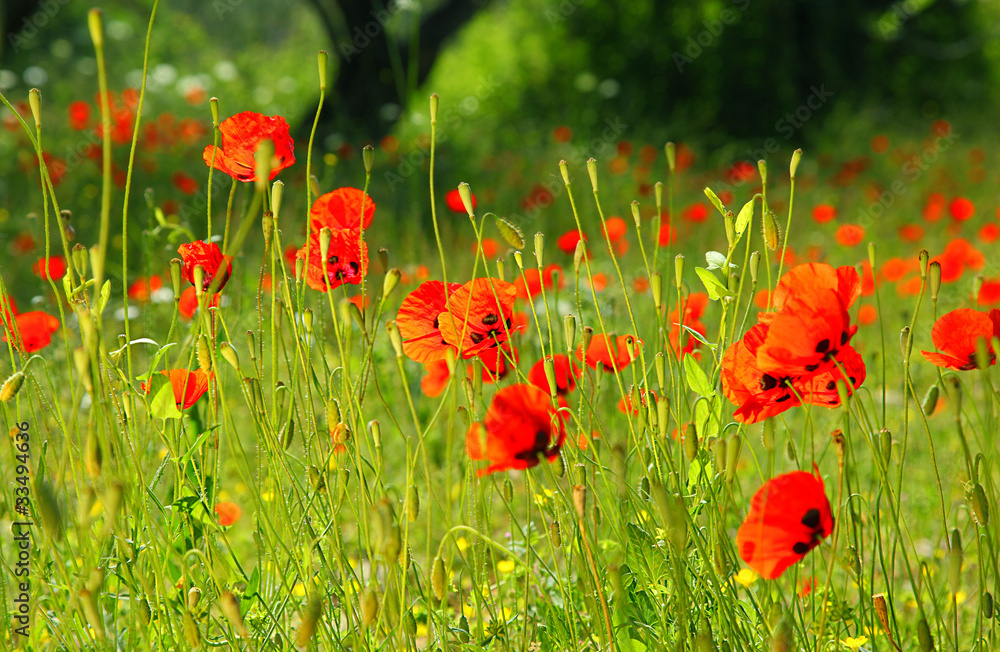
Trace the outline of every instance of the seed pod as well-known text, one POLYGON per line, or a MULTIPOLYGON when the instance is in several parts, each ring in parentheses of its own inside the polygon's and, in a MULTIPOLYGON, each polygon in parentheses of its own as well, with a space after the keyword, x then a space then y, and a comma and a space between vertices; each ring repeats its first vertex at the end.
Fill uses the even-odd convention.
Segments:
POLYGON ((967 494, 966 498, 969 504, 973 520, 981 527, 985 527, 988 525, 990 516, 989 505, 983 486, 977 482, 967 494))
POLYGON ((952 594, 957 594, 961 585, 961 573, 964 559, 962 545, 961 534, 958 529, 953 529, 951 533, 951 537, 949 550, 947 554, 947 575, 948 581, 952 594))
POLYGON ((225 360, 230 364, 237 373, 241 372, 237 353, 234 347, 229 342, 222 342, 220 346, 220 353, 225 360))
POLYGON ((295 428, 295 419, 292 417, 284 430, 282 438, 282 445, 284 450, 289 450, 294 440, 295 428))
POLYGON ((265 247, 269 247, 270 245, 274 230, 274 225, 273 212, 265 210, 263 213, 261 225, 265 247))
POLYGON ((470 217, 474 217, 474 209, 472 201, 472 194, 470 184, 463 182, 458 185, 458 190, 460 198, 466 211, 470 217))
POLYGON ((983 593, 981 601, 981 610, 984 618, 991 619, 994 612, 994 602, 992 594, 988 591, 983 593))
POLYGON ((410 486, 408 492, 406 502, 406 509, 408 521, 412 523, 416 521, 419 518, 420 504, 419 492, 415 486, 410 486))
POLYGON ((383 281, 383 297, 389 296, 397 286, 401 278, 402 272, 398 268, 393 268, 388 270, 383 281))
POLYGON ((19 392, 23 385, 25 376, 22 371, 17 371, 9 377, 7 379, 0 388, 0 402, 7 403, 13 399, 19 392))
POLYGON ((139 622, 144 626, 148 626, 152 620, 152 611, 148 600, 144 598, 139 598, 136 603, 136 610, 139 618, 139 622))
POLYGON ((560 526, 558 521, 553 521, 550 526, 550 530, 552 543, 555 548, 561 547, 562 542, 561 535, 561 531, 560 526))
POLYGON ((682 282, 684 267, 684 257, 681 253, 675 256, 674 265, 675 276, 674 280, 676 288, 680 288, 682 282))
POLYGON ((310 484, 317 493, 326 491, 326 485, 325 476, 316 465, 309 465, 308 474, 310 484))
POLYGON ((572 349, 575 343, 576 327, 576 319, 574 313, 566 313, 563 318, 563 327, 567 350, 572 349))
POLYGON ((686 428, 683 439, 684 448, 686 457, 689 462, 693 461, 697 457, 699 445, 697 434, 694 424, 689 423, 686 428))
POLYGON ((505 478, 502 489, 502 494, 505 502, 510 503, 513 501, 514 495, 514 491, 512 482, 509 478, 505 478))
POLYGON ((361 600, 362 614, 362 621, 365 627, 367 627, 374 623, 378 612, 379 601, 376 591, 370 586, 365 589, 361 600))
POLYGON ((586 487, 582 485, 574 485, 572 496, 574 508, 578 517, 580 520, 584 519, 586 510, 586 487))
POLYGON ((655 309, 659 312, 662 308, 662 276, 659 271, 655 271, 649 276, 650 287, 655 309))
POLYGON ((923 652, 933 652, 935 648, 934 640, 933 640, 928 622, 923 617, 918 621, 917 628, 917 632, 920 650, 923 652))
POLYGON ((202 639, 200 631, 193 617, 189 611, 185 610, 182 617, 183 623, 183 628, 184 636, 189 648, 195 649, 201 647, 202 639))
POLYGON ((403 358, 402 341, 397 325, 393 319, 386 322, 386 328, 391 343, 397 358, 398 359, 403 358))
POLYGON ((726 445, 727 456, 726 473, 726 482, 732 484, 737 470, 742 446, 742 439, 739 435, 735 435, 729 439, 726 445))
POLYGON ((597 163, 593 156, 586 161, 586 166, 592 187, 592 191, 597 194, 598 190, 597 163))
POLYGON ((204 372, 209 374, 212 370, 211 348, 207 337, 203 334, 199 336, 197 351, 197 357, 200 369, 204 372))
POLYGON ((938 384, 936 383, 930 387, 924 397, 922 404, 922 409, 925 415, 931 415, 935 410, 938 403, 940 391, 938 384))
POLYGON ((676 148, 674 142, 667 142, 665 145, 665 152, 668 164, 668 168, 671 174, 675 173, 676 165, 676 148))
POLYGON ((296 636, 296 645, 299 647, 305 647, 309 644, 313 637, 322 614, 322 596, 319 592, 315 592, 311 595, 296 636))
POLYGON ((770 251, 776 251, 780 243, 780 230, 777 223, 775 215, 772 210, 764 210, 762 213, 762 232, 765 245, 770 251))
POLYGON ((437 601, 443 602, 446 596, 446 579, 444 563, 440 557, 435 557, 432 566, 431 585, 433 593, 437 601))
POLYGON ((934 303, 937 301, 941 283, 941 266, 939 262, 935 261, 930 263, 928 272, 930 277, 929 282, 931 299, 934 303))
POLYGON ((880 593, 872 596, 874 610, 877 617, 884 632, 891 638, 888 617, 888 611, 886 599, 884 594, 880 593))
POLYGON ((891 430, 884 428, 879 431, 879 442, 881 454, 886 467, 891 460, 892 446, 892 439, 891 430))
POLYGON ((84 459, 86 471, 91 479, 96 479, 100 477, 102 466, 102 452, 99 440, 94 432, 90 432, 87 437, 85 444, 85 452, 84 459))

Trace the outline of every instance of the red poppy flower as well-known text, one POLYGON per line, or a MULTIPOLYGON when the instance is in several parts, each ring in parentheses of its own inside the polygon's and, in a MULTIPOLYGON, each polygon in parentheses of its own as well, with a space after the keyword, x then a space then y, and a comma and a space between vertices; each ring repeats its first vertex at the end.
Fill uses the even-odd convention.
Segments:
POLYGON ((521 205, 527 211, 531 211, 546 208, 552 205, 554 198, 552 192, 540 184, 536 184, 525 198, 522 199, 521 205))
POLYGON ((558 288, 562 288, 563 284, 562 267, 554 263, 544 267, 541 273, 536 269, 525 269, 523 277, 519 276, 515 278, 514 283, 517 293, 517 297, 522 298, 533 298, 542 292, 543 288, 550 289, 554 286, 554 280, 557 272, 559 276, 558 288))
POLYGON ((213 150, 214 152, 214 168, 240 181, 247 182, 256 181, 256 172, 255 153, 261 141, 268 139, 274 143, 274 157, 271 163, 269 180, 273 180, 281 170, 295 163, 293 139, 289 135, 289 126, 282 116, 271 117, 249 111, 245 111, 225 119, 219 126, 222 147, 217 148, 213 145, 206 146, 202 156, 207 165, 213 166, 213 150))
POLYGON ((301 248, 296 254, 297 258, 306 261, 305 274, 306 283, 313 289, 322 292, 346 284, 360 284, 368 270, 368 246, 360 237, 360 231, 340 229, 332 232, 325 267, 322 255, 320 236, 317 232, 310 235, 309 243, 301 248), (306 262, 307 251, 309 258, 306 262))
MULTIPOLYGON (((487 349, 477 356, 482 365, 482 382, 489 384, 493 384, 503 379, 510 373, 512 363, 515 367, 520 357, 515 349, 506 345, 487 349)), ((467 376, 473 380, 474 365, 467 365, 467 376)))
POLYGON ((924 236, 924 230, 922 226, 915 224, 908 224, 899 228, 899 236, 902 241, 915 243, 920 241, 924 236))
MULTIPOLYGON (((461 195, 458 189, 453 189, 446 194, 445 199, 445 204, 450 211, 457 214, 466 215, 467 213, 462 200, 461 195)), ((476 196, 470 192, 472 208, 475 209, 477 204, 476 196)))
POLYGON ((449 344, 460 348, 464 359, 478 355, 487 349, 501 345, 508 340, 509 334, 516 329, 512 320, 516 289, 513 284, 497 279, 478 278, 463 285, 449 295, 448 310, 437 314, 442 339, 449 344))
POLYGON ((224 527, 232 525, 239 520, 242 514, 241 508, 235 503, 228 501, 224 501, 216 504, 215 511, 218 517, 219 524, 224 527))
POLYGON ((740 184, 754 179, 757 173, 757 167, 748 161, 738 161, 730 167, 726 174, 726 180, 732 184, 740 184))
MULTIPOLYGON (((483 252, 485 258, 490 259, 495 257, 499 251, 500 247, 499 243, 494 238, 483 238, 481 243, 483 252)), ((477 253, 477 248, 475 244, 472 246, 473 253, 477 253)))
POLYGON ((34 263, 32 269, 35 274, 44 280, 61 280, 67 270, 67 265, 64 257, 60 255, 52 255, 48 259, 42 258, 34 263))
POLYGON ((450 377, 450 373, 447 361, 442 359, 430 362, 425 365, 426 374, 421 380, 421 389, 425 395, 431 398, 439 396, 444 390, 450 377))
POLYGON ((85 129, 89 124, 91 112, 91 107, 89 103, 77 100, 71 103, 68 108, 70 125, 72 129, 79 131, 85 129))
POLYGON ((740 557, 764 579, 776 579, 790 566, 799 561, 825 538, 832 534, 834 522, 822 479, 814 466, 815 475, 801 470, 777 476, 765 483, 753 496, 750 510, 737 532, 737 545, 740 557))
POLYGON ((677 235, 675 230, 671 227, 668 216, 664 214, 658 235, 658 242, 659 246, 667 246, 677 240, 677 235))
POLYGON ((985 257, 973 245, 963 238, 955 238, 947 244, 943 253, 933 258, 931 262, 939 262, 941 269, 941 282, 950 283, 959 280, 967 268, 975 270, 981 269, 985 263, 985 257))
MULTIPOLYGON (((181 293, 178 303, 178 308, 180 316, 186 321, 191 320, 198 310, 198 302, 196 289, 192 286, 187 288, 181 293)), ((217 307, 220 305, 221 295, 217 293, 212 298, 209 307, 217 307)))
POLYGON ((873 137, 870 142, 870 146, 873 152, 877 154, 881 154, 887 151, 890 145, 889 138, 881 134, 873 137))
POLYGON ((361 190, 349 187, 344 187, 322 195, 316 199, 310 211, 310 228, 317 233, 325 226, 334 231, 341 229, 351 229, 356 230, 362 227, 367 230, 372 221, 376 206, 373 200, 361 190), (362 204, 364 208, 364 215, 362 220, 362 204))
POLYGON ((50 344, 54 333, 58 331, 60 324, 59 319, 41 311, 32 311, 27 313, 17 314, 13 317, 13 324, 9 322, 5 323, 5 333, 3 337, 4 342, 9 341, 8 337, 12 336, 14 340, 14 346, 26 353, 30 353, 42 349, 50 344), (15 324, 17 333, 13 332, 15 324))
POLYGON ((989 223, 983 226, 982 226, 977 235, 980 240, 987 243, 992 243, 999 239, 1000 239, 1000 225, 993 223, 989 223))
POLYGON ((178 247, 178 252, 181 256, 184 266, 183 270, 184 276, 191 284, 195 286, 195 268, 201 265, 203 272, 203 290, 208 291, 212 284, 213 279, 219 274, 223 274, 223 279, 216 290, 221 291, 228 281, 232 270, 232 256, 223 256, 217 244, 198 241, 189 244, 183 244, 178 247))
POLYGON ((848 377, 843 381, 849 394, 862 385, 866 377, 866 368, 860 355, 849 344, 841 348, 835 360, 828 361, 808 376, 783 375, 762 370, 758 364, 758 350, 765 341, 768 327, 758 323, 727 350, 723 358, 721 376, 723 393, 737 408, 733 418, 740 423, 756 423, 804 403, 836 408, 841 403, 836 388, 837 380, 844 379, 841 366, 848 377))
POLYGON ((572 130, 567 126, 564 125, 557 127, 553 130, 552 135, 554 140, 559 143, 565 143, 570 141, 572 137, 572 130))
MULTIPOLYGON (((568 255, 574 255, 577 245, 581 238, 580 231, 576 230, 570 230, 558 238, 557 243, 557 247, 562 251, 568 255)), ((586 234, 583 234, 582 238, 586 243, 587 239, 586 234)))
POLYGON ((582 370, 576 368, 569 356, 565 354, 556 354, 552 356, 548 356, 534 364, 527 375, 528 382, 546 392, 550 391, 548 380, 545 373, 545 359, 551 359, 553 363, 554 376, 557 396, 563 397, 570 393, 575 387, 576 381, 582 374, 582 370))
POLYGON ((881 274, 884 279, 889 282, 894 283, 903 279, 909 271, 916 271, 919 267, 919 262, 915 259, 909 261, 899 258, 889 258, 883 265, 881 269, 881 274))
POLYGON ((992 337, 1000 337, 1000 310, 994 309, 987 313, 971 309, 958 309, 941 316, 934 325, 931 334, 934 345, 940 352, 921 351, 925 358, 936 366, 961 370, 969 370, 977 368, 976 358, 977 342, 985 339, 990 366, 994 364, 996 356, 990 341, 992 337))
POLYGON ((621 238, 627 234, 628 228, 626 222, 622 218, 615 216, 607 219, 605 233, 606 237, 613 243, 617 242, 621 238))
POLYGON ((538 465, 540 455, 552 460, 556 457, 565 439, 564 423, 551 404, 547 392, 529 384, 518 384, 502 388, 495 394, 482 424, 474 422, 466 434, 466 450, 470 460, 484 460, 490 462, 489 466, 478 471, 479 476, 510 469, 525 469, 538 465))
POLYGON ((839 226, 835 234, 837 242, 843 246, 850 247, 856 246, 862 242, 865 236, 865 228, 858 225, 852 224, 844 224, 839 226))
POLYGON ((707 332, 705 325, 699 320, 709 302, 708 294, 695 292, 688 295, 682 305, 683 313, 683 318, 676 308, 669 313, 668 320, 670 327, 669 338, 672 349, 680 354, 689 354, 702 345, 700 341, 681 327, 688 327, 705 337, 707 332))
POLYGON ((709 214, 708 207, 703 203, 698 203, 687 206, 683 209, 681 214, 681 218, 686 221, 698 223, 705 221, 709 214))
POLYGON ((149 301, 151 297, 152 293, 162 288, 163 284, 162 276, 157 275, 153 275, 148 278, 141 278, 136 280, 128 289, 128 297, 142 303, 149 301))
POLYGON ((640 339, 626 335, 618 336, 613 339, 602 334, 594 334, 584 359, 582 343, 576 350, 576 358, 595 370, 598 364, 602 365, 606 371, 611 372, 622 370, 638 357, 639 346, 643 343, 640 339), (629 341, 633 342, 632 350, 629 349, 629 341))
POLYGON ((949 211, 954 220, 963 221, 972 217, 975 212, 975 207, 971 200, 964 197, 956 197, 949 206, 949 211))
MULTIPOLYGON (((189 371, 185 369, 173 369, 168 371, 166 370, 159 372, 169 379, 178 409, 188 409, 192 406, 207 392, 210 379, 212 375, 201 370, 189 371)), ((149 385, 145 382, 141 382, 141 387, 144 392, 150 392, 149 385)))
POLYGON ((196 193, 198 190, 198 183, 194 178, 182 171, 178 171, 173 174, 171 178, 174 185, 180 192, 190 195, 196 193))
POLYGON ((993 279, 991 280, 984 280, 980 288, 978 296, 973 298, 981 305, 994 305, 1000 302, 1000 280, 993 279))
MULTIPOLYGON (((444 360, 451 345, 442 338, 438 315, 447 310, 447 303, 444 283, 435 280, 424 282, 404 299, 397 314, 396 321, 400 334, 403 339, 403 352, 415 362, 429 363, 444 360)), ((448 287, 448 294, 454 294, 462 285, 452 282, 448 287)))
POLYGON ((820 223, 825 223, 831 221, 836 218, 837 214, 836 208, 828 204, 821 204, 814 207, 812 212, 812 216, 815 222, 820 223))

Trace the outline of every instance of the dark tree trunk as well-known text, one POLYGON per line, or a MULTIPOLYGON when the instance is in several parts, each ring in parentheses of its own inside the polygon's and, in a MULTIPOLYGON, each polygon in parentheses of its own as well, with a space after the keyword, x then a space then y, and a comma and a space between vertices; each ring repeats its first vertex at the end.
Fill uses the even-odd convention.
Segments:
MULTIPOLYGON (((330 95, 321 113, 317 130, 317 143, 332 133, 342 134, 347 141, 375 143, 388 133, 407 106, 409 89, 405 79, 410 73, 411 42, 405 37, 394 42, 395 50, 382 25, 395 3, 390 2, 386 11, 377 11, 368 0, 310 0, 331 40, 331 63, 338 63, 333 84, 328 90, 330 95)), ((487 6, 492 0, 447 0, 424 17, 420 24, 412 86, 418 86, 426 80, 447 40, 481 9, 487 6)), ((308 138, 315 112, 315 102, 312 109, 304 114, 296 133, 299 138, 308 138)))

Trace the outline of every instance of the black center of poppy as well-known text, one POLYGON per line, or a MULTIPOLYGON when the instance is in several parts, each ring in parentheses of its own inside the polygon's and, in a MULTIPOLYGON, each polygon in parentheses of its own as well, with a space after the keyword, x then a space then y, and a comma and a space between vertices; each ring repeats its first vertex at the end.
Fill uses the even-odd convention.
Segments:
POLYGON ((470 332, 470 338, 474 344, 478 344, 483 341, 485 337, 482 333, 476 332, 470 332))
POLYGON ((830 341, 828 338, 824 338, 824 339, 817 343, 815 349, 816 353, 824 353, 828 351, 830 347, 830 341))
POLYGON ((439 320, 438 316, 435 316, 433 322, 433 328, 435 329, 439 329, 439 320))
POLYGON ((796 542, 792 548, 793 552, 798 555, 805 555, 811 549, 811 545, 808 543, 800 542, 796 542))
POLYGON ((818 509, 813 508, 808 510, 802 518, 801 523, 807 527, 814 530, 818 528, 820 524, 820 513, 818 509))
POLYGON ((482 318, 482 323, 485 325, 490 326, 497 323, 499 321, 499 317, 495 313, 490 313, 482 318))
POLYGON ((549 442, 549 432, 545 430, 538 430, 535 434, 533 444, 531 448, 518 453, 513 456, 517 459, 529 462, 537 462, 538 454, 545 453, 549 442))

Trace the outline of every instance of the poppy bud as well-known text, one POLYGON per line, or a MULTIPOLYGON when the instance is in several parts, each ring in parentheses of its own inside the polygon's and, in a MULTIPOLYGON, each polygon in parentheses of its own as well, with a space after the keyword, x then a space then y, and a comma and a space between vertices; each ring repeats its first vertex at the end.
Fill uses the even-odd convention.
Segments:
POLYGON ((649 283, 654 304, 655 309, 660 312, 662 308, 662 277, 660 271, 655 271, 650 274, 649 283))
POLYGON ((938 384, 936 383, 930 387, 924 397, 922 404, 922 409, 925 415, 931 415, 935 410, 938 403, 940 391, 938 384))
POLYGON ((537 232, 534 237, 534 253, 539 269, 541 269, 543 265, 543 258, 544 236, 543 232, 537 232))
POLYGON ((928 251, 925 248, 918 253, 918 259, 919 265, 920 277, 922 281, 926 278, 928 265, 929 255, 928 251))
POLYGON ((102 10, 95 8, 88 11, 88 26, 91 39, 96 49, 100 50, 103 49, 103 37, 102 10))
POLYGON ((668 165, 668 168, 671 174, 675 173, 676 163, 676 148, 674 142, 667 142, 664 147, 668 165))
POLYGON ((917 630, 919 646, 922 652, 933 652, 935 648, 934 640, 931 634, 929 625, 926 619, 922 618, 917 622, 917 630))
POLYGON ((940 263, 935 261, 930 263, 929 270, 930 279, 929 283, 931 299, 933 302, 937 302, 941 281, 941 268, 940 263))
POLYGON ((553 547, 557 548, 561 547, 562 542, 560 525, 558 521, 553 521, 550 525, 550 529, 551 539, 553 547))
POLYGON ((764 422, 762 430, 762 442, 766 450, 770 453, 774 451, 775 427, 773 418, 767 418, 764 422))
POLYGON ((194 612, 202 597, 202 592, 200 588, 196 587, 193 587, 187 592, 186 603, 188 611, 194 612))
POLYGON ((766 186, 767 180, 767 166, 766 161, 761 159, 757 161, 757 165, 759 174, 761 179, 761 183, 766 186))
POLYGON ((61 539, 63 532, 63 526, 61 512, 57 501, 48 482, 43 479, 36 479, 35 486, 35 501, 42 523, 43 528, 49 537, 57 540, 61 539))
POLYGON ((790 173, 790 179, 794 180, 796 176, 796 171, 802 156, 802 151, 800 148, 793 151, 790 163, 789 171, 790 173))
POLYGON ((220 352, 222 356, 234 369, 239 374, 240 368, 237 352, 229 342, 223 342, 220 346, 220 352))
POLYGON ((592 187, 593 193, 598 193, 597 161, 592 157, 586 161, 586 166, 592 187))
POLYGON ((274 230, 274 225, 273 212, 265 210, 262 217, 262 230, 264 239, 265 247, 269 246, 271 241, 274 230))
POLYGON ((436 121, 439 103, 439 97, 437 93, 432 93, 430 96, 430 116, 431 124, 436 124, 436 121))
POLYGON ((395 352, 397 359, 403 358, 402 344, 402 340, 397 326, 394 320, 390 320, 386 322, 386 328, 391 343, 395 352))
POLYGON ((908 359, 912 350, 912 340, 910 336, 910 330, 907 325, 900 330, 900 340, 901 352, 904 359, 908 359))
POLYGON ((667 430, 669 421, 670 401, 669 396, 662 396, 658 401, 656 406, 657 410, 657 424, 659 429, 658 431, 660 435, 664 435, 667 430))
POLYGON ((474 209, 472 199, 472 194, 470 184, 463 182, 458 185, 458 192, 465 209, 470 218, 474 217, 474 209))
POLYGON ((297 282, 301 282, 303 280, 304 268, 304 260, 296 257, 295 264, 294 275, 297 282))
POLYGON ((406 510, 408 521, 412 523, 416 521, 419 515, 420 503, 419 492, 415 486, 411 486, 408 491, 406 503, 406 510))
POLYGON ((559 170, 565 186, 569 187, 570 183, 568 171, 568 166, 566 160, 560 160, 558 164, 559 170))
POLYGON ((750 254, 749 267, 752 283, 756 285, 757 281, 760 263, 760 253, 756 250, 750 254))
POLYGON ((505 260, 499 257, 496 261, 497 274, 497 278, 502 281, 505 281, 505 260))
POLYGON ((89 254, 88 250, 81 244, 77 242, 71 250, 71 261, 73 266, 81 276, 86 276, 87 265, 89 254))
POLYGON ((41 94, 39 89, 35 88, 29 89, 29 96, 28 100, 30 109, 36 126, 36 130, 41 127, 40 110, 40 98, 41 94))
POLYGON ((79 527, 84 528, 89 527, 90 517, 90 513, 96 497, 94 490, 90 487, 85 487, 83 493, 79 497, 77 503, 77 522, 79 527))
POLYGON ((365 627, 367 627, 374 623, 378 612, 378 598, 377 594, 373 588, 369 586, 365 590, 362 596, 361 602, 362 620, 365 627))
POLYGON ((322 614, 322 596, 320 592, 315 592, 310 597, 301 621, 296 637, 296 645, 299 647, 306 647, 312 639, 316 630, 319 620, 322 614))
POLYGON ((586 509, 586 487, 583 485, 574 485, 572 495, 573 504, 578 517, 581 521, 584 518, 586 509))
POLYGON ((514 259, 516 264, 519 271, 523 272, 524 269, 522 256, 520 251, 514 251, 514 259))
POLYGON ((715 471, 718 473, 724 473, 726 466, 726 440, 720 437, 718 437, 711 441, 709 445, 714 454, 715 466, 715 471))
POLYGON ((563 318, 563 327, 567 350, 571 350, 575 342, 576 326, 576 319, 574 313, 566 313, 563 318))
POLYGON ((777 223, 775 215, 772 210, 762 210, 762 232, 765 245, 770 251, 776 251, 780 243, 780 230, 777 223))
POLYGON ((95 594, 87 589, 82 589, 79 594, 81 607, 88 624, 93 631, 97 638, 105 638, 105 632, 103 616, 101 612, 95 594))
POLYGON ((575 273, 578 277, 579 273, 580 267, 584 257, 586 248, 586 242, 582 237, 577 243, 575 248, 573 261, 575 273))
POLYGON ((887 467, 891 459, 892 445, 892 438, 890 430, 886 428, 884 428, 879 431, 879 441, 880 449, 884 463, 887 467))
POLYGON ((443 560, 439 556, 434 559, 432 564, 431 585, 434 596, 439 602, 443 602, 446 596, 446 583, 445 568, 443 560))
POLYGON ((23 385, 25 376, 22 371, 17 371, 7 378, 0 389, 0 402, 7 403, 13 399, 19 392, 23 385))
POLYGON ((370 175, 373 167, 375 152, 373 147, 369 144, 364 146, 362 151, 363 161, 366 173, 366 175, 370 175))
POLYGON ((284 450, 289 450, 294 440, 295 426, 295 418, 290 419, 288 424, 284 431, 282 439, 282 445, 284 450))
POLYGON ((224 591, 220 597, 220 606, 223 613, 229 623, 233 628, 238 636, 244 638, 248 637, 248 632, 244 624, 238 601, 235 596, 231 591, 224 591))
POLYGON ((726 473, 726 483, 732 484, 737 470, 742 446, 742 439, 739 435, 735 435, 728 440, 726 447, 727 456, 726 473))
POLYGON ((872 596, 874 610, 877 617, 883 630, 892 642, 892 637, 889 625, 887 604, 886 599, 884 594, 880 593, 872 596))
POLYGON ((698 439, 696 429, 693 423, 688 423, 683 437, 683 441, 686 457, 689 462, 693 461, 697 457, 698 451, 698 439))
POLYGON ((320 232, 320 246, 321 260, 324 261, 323 265, 325 266, 328 259, 329 249, 332 236, 332 230, 328 227, 323 227, 320 232))
POLYGON ((381 433, 380 424, 378 420, 371 420, 368 425, 370 434, 372 435, 373 445, 377 448, 381 448, 381 433))
POLYGON ((795 650, 791 625, 789 621, 786 617, 782 616, 779 620, 774 630, 771 641, 771 652, 791 652, 795 650))
POLYGON ((93 479, 100 477, 102 466, 102 452, 98 438, 94 432, 90 432, 87 437, 85 445, 85 456, 84 454, 85 467, 89 476, 93 479))
POLYGON ((105 521, 104 536, 108 535, 114 527, 120 512, 123 496, 123 486, 117 482, 110 485, 105 492, 103 499, 105 510, 105 521))
POLYGON ((987 527, 990 518, 989 505, 983 486, 976 481, 971 490, 967 492, 966 497, 970 507, 973 520, 981 527, 987 527))
POLYGON ((964 559, 962 547, 961 535, 959 529, 953 529, 951 533, 950 546, 947 556, 947 578, 952 594, 956 594, 961 586, 961 573, 964 559))
POLYGON ((271 203, 271 212, 273 218, 276 222, 279 216, 283 193, 284 185, 282 181, 278 180, 272 184, 271 203))
POLYGON ((718 648, 715 644, 710 623, 707 618, 703 618, 697 635, 695 641, 695 652, 718 652, 718 648))
POLYGON ((336 446, 343 446, 350 440, 351 436, 350 430, 345 423, 339 422, 331 431, 331 435, 332 443, 336 446))
POLYGON ((139 621, 144 627, 149 626, 152 620, 152 611, 147 599, 142 598, 137 601, 137 613, 139 617, 139 621))
POLYGON ((311 335, 313 331, 314 314, 311 308, 306 307, 302 314, 302 322, 307 334, 311 335))
POLYGON ((208 373, 212 371, 211 351, 208 339, 204 334, 199 336, 197 348, 197 357, 200 369, 206 373, 208 373))
POLYGON ((681 286, 683 274, 684 266, 684 257, 682 254, 678 254, 675 258, 675 286, 679 289, 681 286))
POLYGON ((831 439, 837 455, 839 467, 843 468, 846 442, 842 430, 838 429, 831 432, 831 439))
POLYGON ((993 615, 994 607, 994 602, 992 594, 988 591, 983 593, 981 601, 981 608, 984 618, 991 619, 993 615))
POLYGON ((310 485, 312 486, 315 492, 320 493, 326 491, 326 484, 325 477, 316 465, 310 465, 308 472, 308 477, 310 485))

